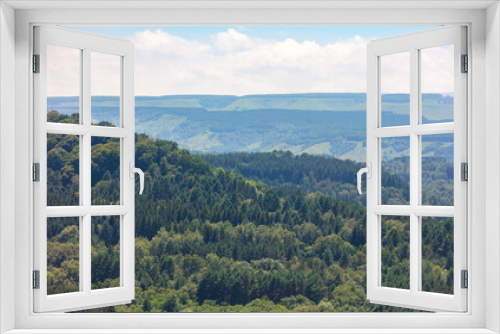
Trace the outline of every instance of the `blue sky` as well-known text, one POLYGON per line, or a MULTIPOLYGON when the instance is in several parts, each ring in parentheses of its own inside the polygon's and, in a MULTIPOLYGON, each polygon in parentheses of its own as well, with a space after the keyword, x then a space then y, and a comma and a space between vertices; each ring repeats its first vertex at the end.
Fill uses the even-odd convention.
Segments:
MULTIPOLYGON (((73 27, 68 28, 130 40, 135 44, 135 95, 220 94, 242 95, 255 94, 274 94, 328 92, 366 92, 366 47, 370 40, 426 30, 434 27, 378 26, 162 26, 93 26, 73 27)), ((388 78, 384 93, 406 93, 408 64, 401 62, 391 62, 383 71, 388 78)), ((436 57, 442 53, 436 53, 428 59, 443 60, 430 65, 433 86, 430 92, 443 92, 439 79, 445 75, 440 69, 449 61, 449 49, 446 57, 436 57)), ((50 94, 62 96, 70 94, 68 86, 55 81, 47 86, 50 94)), ((98 95, 111 95, 113 86, 101 80, 99 87, 94 87, 98 95)), ((115 81, 119 80, 109 66, 104 63, 100 66, 103 78, 115 81)), ((66 60, 62 57, 53 64, 60 68, 66 60)), ((72 80, 66 72, 66 81, 72 80)))

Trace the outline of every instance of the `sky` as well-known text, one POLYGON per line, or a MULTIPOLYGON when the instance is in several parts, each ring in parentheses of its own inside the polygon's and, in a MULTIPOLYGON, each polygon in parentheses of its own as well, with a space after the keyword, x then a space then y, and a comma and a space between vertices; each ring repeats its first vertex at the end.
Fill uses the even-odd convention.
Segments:
MULTIPOLYGON (((135 49, 135 94, 150 96, 188 94, 222 94, 227 95, 276 94, 322 92, 366 92, 366 46, 370 40, 430 29, 434 27, 399 27, 279 26, 195 26, 136 26, 130 27, 89 26, 69 28, 133 41, 135 49)), ((75 89, 73 82, 78 82, 78 57, 72 56, 70 50, 58 49, 50 54, 48 66, 48 96, 73 96, 75 89), (62 74, 60 68, 68 69, 62 74)), ((450 85, 450 58, 453 48, 440 48, 429 52, 426 59, 428 92, 448 93, 450 85)), ((95 60, 92 70, 92 95, 114 95, 119 85, 119 71, 116 66, 116 59, 94 55, 95 60)), ((383 93, 408 93, 407 75, 408 67, 404 57, 394 57, 399 61, 387 61, 382 71, 385 77, 383 93)))

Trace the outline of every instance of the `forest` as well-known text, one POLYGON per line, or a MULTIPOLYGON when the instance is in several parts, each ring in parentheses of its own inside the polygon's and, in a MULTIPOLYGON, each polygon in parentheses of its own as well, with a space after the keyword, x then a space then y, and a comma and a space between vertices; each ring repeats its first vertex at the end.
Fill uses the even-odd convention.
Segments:
MULTIPOLYGON (((398 308, 371 304, 366 299, 366 208, 352 192, 354 173, 360 165, 348 161, 304 155, 294 156, 288 152, 248 155, 246 164, 260 168, 243 169, 242 165, 215 163, 214 157, 194 156, 171 141, 152 138, 144 134, 136 134, 136 166, 146 172, 146 186, 143 196, 136 196, 136 298, 131 304, 91 310, 91 312, 380 312, 411 311, 398 308), (294 176, 289 160, 301 160, 295 168, 304 172, 294 176), (346 191, 336 190, 335 183, 346 191)), ((78 291, 79 258, 78 218, 49 218, 48 223, 48 294, 78 291)), ((423 290, 453 294, 453 219, 425 218, 422 223, 422 260, 423 290)), ((47 140, 48 188, 47 205, 79 205, 79 148, 77 136, 49 134, 47 140)), ((119 217, 93 217, 92 222, 92 289, 119 286, 119 217)), ((382 217, 382 285, 392 287, 409 288, 409 223, 407 217, 382 217)), ((92 141, 92 201, 94 205, 119 203, 119 143, 116 139, 95 137, 92 141)), ((401 197, 408 185, 398 167, 386 172, 386 186, 401 190, 401 197)), ((77 123, 77 116, 50 111, 48 121, 77 123)), ((442 188, 450 186, 447 180, 442 188)))
MULTIPOLYGON (((216 154, 202 154, 202 158, 216 168, 221 167, 241 174, 246 178, 267 184, 273 188, 299 189, 307 193, 320 192, 333 198, 345 201, 355 201, 365 206, 365 195, 359 195, 356 188, 356 172, 365 165, 349 160, 336 159, 329 157, 305 154, 295 155, 288 151, 274 151, 253 153, 245 152, 239 152, 216 154)), ((437 156, 422 156, 422 204, 427 205, 453 205, 453 163, 449 161, 438 152, 437 156)), ((407 204, 409 200, 409 157, 398 157, 382 163, 382 203, 387 204, 407 204)), ((401 145, 400 150, 408 149, 408 145, 401 145)), ((393 147, 399 148, 393 142, 393 147)))

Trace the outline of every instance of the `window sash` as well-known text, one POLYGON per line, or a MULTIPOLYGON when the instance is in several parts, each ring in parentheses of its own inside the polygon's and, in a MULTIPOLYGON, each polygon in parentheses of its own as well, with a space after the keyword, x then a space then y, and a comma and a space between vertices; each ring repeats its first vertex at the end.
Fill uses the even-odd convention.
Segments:
POLYGON ((33 289, 35 312, 71 311, 106 306, 128 303, 134 298, 135 275, 134 270, 135 181, 129 177, 129 163, 135 161, 135 133, 133 79, 133 45, 127 41, 59 28, 41 26, 35 27, 34 44, 34 54, 40 54, 40 73, 34 74, 34 161, 40 163, 40 182, 34 183, 34 270, 40 270, 40 289, 33 289), (46 65, 46 48, 48 44, 63 46, 81 50, 80 63, 80 124, 47 123, 46 65), (79 292, 47 295, 47 217, 80 217, 79 230, 79 292), (47 206, 47 134, 57 134, 80 135, 80 156, 80 206, 47 206), (121 60, 121 123, 119 128, 91 126, 91 99, 90 92, 91 52, 100 52, 120 56, 121 60), (120 287, 92 290, 91 285, 91 232, 92 216, 120 215, 120 287), (120 205, 97 206, 91 205, 91 140, 93 136, 120 138, 120 205))
POLYGON ((367 180, 367 298, 373 303, 426 310, 453 311, 465 312, 467 308, 467 289, 461 289, 461 279, 460 272, 467 269, 467 183, 460 181, 460 162, 467 162, 467 112, 467 76, 460 73, 461 54, 466 54, 466 28, 454 26, 441 28, 373 41, 368 45, 367 135, 367 160, 372 165, 372 178, 367 180), (421 93, 420 89, 419 50, 453 43, 455 67, 454 80, 454 123, 419 124, 421 93), (420 291, 422 277, 421 272, 421 216, 454 217, 454 295, 449 295, 420 291), (421 191, 421 135, 454 133, 454 206, 446 207, 420 205, 421 191), (410 51, 410 122, 409 126, 382 127, 381 118, 380 69, 380 56, 410 51), (410 216, 410 290, 405 290, 381 286, 381 248, 381 215, 399 215, 410 216), (410 136, 410 204, 401 206, 381 205, 381 138, 410 136))

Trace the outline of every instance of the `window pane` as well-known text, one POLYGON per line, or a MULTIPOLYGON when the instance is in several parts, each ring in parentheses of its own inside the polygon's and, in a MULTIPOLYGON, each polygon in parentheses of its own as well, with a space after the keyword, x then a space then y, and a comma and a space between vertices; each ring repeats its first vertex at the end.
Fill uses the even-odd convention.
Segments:
POLYGON ((81 68, 80 64, 81 54, 81 50, 77 49, 48 44, 46 47, 46 53, 47 107, 47 121, 58 123, 72 123, 79 124, 80 115, 80 96, 81 68), (60 114, 71 115, 69 119, 60 114))
POLYGON ((421 137, 422 147, 422 205, 447 206, 454 206, 454 134, 440 134, 438 135, 425 135, 421 137))
POLYGON ((409 217, 405 216, 401 217, 395 216, 381 216, 381 223, 382 251, 382 286, 387 287, 406 289, 410 289, 410 230, 409 217))
POLYGON ((410 144, 410 140, 408 136, 403 137, 397 137, 381 138, 381 145, 382 155, 381 163, 382 205, 404 205, 409 204, 410 194, 409 196, 410 168, 410 160, 409 156, 410 144))
POLYGON ((76 217, 65 217, 61 218, 47 218, 47 295, 74 292, 79 291, 79 222, 80 218, 76 217))
POLYGON ((120 204, 120 138, 96 137, 92 137, 91 143, 92 145, 92 165, 91 169, 92 189, 92 205, 116 205, 120 204))
POLYGON ((91 260, 92 264, 91 271, 92 289, 100 289, 120 286, 120 216, 100 216, 98 217, 92 217, 92 235, 91 239, 92 245, 92 253, 91 260))
POLYGON ((450 294, 454 293, 453 285, 454 283, 454 267, 453 263, 454 259, 454 222, 453 218, 445 218, 421 217, 422 226, 422 291, 450 294))
POLYGON ((405 52, 380 57, 381 75, 381 109, 382 114, 381 116, 382 126, 386 127, 391 126, 402 126, 410 124, 410 52, 405 52))
POLYGON ((451 45, 437 47, 420 50, 421 76, 421 89, 422 99, 421 103, 422 117, 422 124, 445 122, 452 122, 454 119, 454 65, 454 45, 451 45))
POLYGON ((79 136, 73 135, 47 134, 47 206, 70 206, 79 205, 79 170, 80 166, 79 155, 79 136))
POLYGON ((121 86, 121 57, 119 56, 95 52, 91 52, 91 106, 92 124, 104 126, 120 126, 120 108, 121 86))

